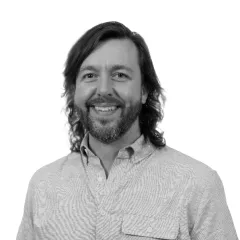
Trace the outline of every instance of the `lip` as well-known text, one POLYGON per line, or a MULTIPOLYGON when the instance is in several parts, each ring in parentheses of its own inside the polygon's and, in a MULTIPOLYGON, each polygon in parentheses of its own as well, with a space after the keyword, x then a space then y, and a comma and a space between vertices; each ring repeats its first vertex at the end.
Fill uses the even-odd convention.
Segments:
POLYGON ((98 111, 93 107, 89 108, 91 109, 93 113, 99 116, 110 116, 115 114, 116 113, 117 113, 120 108, 118 106, 116 110, 110 111, 105 111, 107 112, 102 111, 98 111))
POLYGON ((97 104, 95 105, 90 106, 92 107, 120 107, 118 105, 112 104, 97 104))

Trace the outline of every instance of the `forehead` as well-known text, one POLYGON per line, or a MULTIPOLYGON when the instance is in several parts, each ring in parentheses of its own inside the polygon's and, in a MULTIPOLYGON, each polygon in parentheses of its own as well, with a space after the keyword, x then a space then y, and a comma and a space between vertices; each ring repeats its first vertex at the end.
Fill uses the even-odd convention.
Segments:
POLYGON ((125 39, 113 39, 107 41, 103 43, 96 49, 86 58, 82 64, 82 67, 86 65, 95 65, 105 67, 112 65, 118 64, 122 64, 127 65, 130 67, 134 68, 138 67, 138 51, 135 45, 131 40, 125 39))

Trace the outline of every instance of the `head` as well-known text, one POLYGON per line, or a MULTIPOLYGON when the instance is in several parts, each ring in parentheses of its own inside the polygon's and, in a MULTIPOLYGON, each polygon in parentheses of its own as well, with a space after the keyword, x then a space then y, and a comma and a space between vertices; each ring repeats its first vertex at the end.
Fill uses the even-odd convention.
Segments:
POLYGON ((64 73, 64 92, 62 96, 66 96, 66 108, 65 110, 70 128, 69 132, 71 145, 71 151, 79 152, 81 142, 86 132, 89 131, 91 135, 106 144, 111 143, 119 139, 135 125, 139 127, 140 133, 144 135, 145 141, 149 140, 158 148, 165 146, 165 140, 163 137, 163 133, 159 133, 156 129, 157 125, 163 118, 163 106, 165 102, 165 97, 155 72, 148 48, 144 40, 139 34, 130 31, 127 27, 120 23, 116 22, 107 22, 98 25, 89 30, 77 41, 69 52, 64 73), (96 114, 94 106, 103 104, 118 106, 116 111, 108 117, 96 114))

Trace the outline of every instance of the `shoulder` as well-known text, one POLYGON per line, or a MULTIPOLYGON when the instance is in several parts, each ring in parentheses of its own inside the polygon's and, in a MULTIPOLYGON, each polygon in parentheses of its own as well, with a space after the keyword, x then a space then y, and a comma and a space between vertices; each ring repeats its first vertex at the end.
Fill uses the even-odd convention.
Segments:
POLYGON ((170 170, 176 174, 176 176, 182 177, 180 176, 188 177, 192 182, 202 186, 203 189, 206 185, 212 184, 214 180, 214 178, 218 178, 218 175, 216 171, 206 164, 188 155, 168 146, 165 146, 164 148, 155 151, 154 158, 153 160, 154 164, 162 168, 170 170))
POLYGON ((30 185, 33 186, 39 185, 39 184, 44 182, 50 184, 55 180, 72 176, 80 173, 81 171, 81 155, 78 153, 69 153, 69 154, 48 164, 43 166, 34 172, 30 180, 30 185))
POLYGON ((176 191, 182 191, 181 194, 189 204, 189 205, 193 212, 195 212, 195 210, 199 204, 199 201, 207 201, 210 199, 216 199, 221 196, 221 197, 225 195, 223 183, 217 171, 212 168, 206 164, 183 153, 177 150, 167 146, 159 150, 156 150, 153 159, 151 163, 155 173, 158 172, 156 175, 160 176, 160 179, 168 183, 170 182, 176 191))

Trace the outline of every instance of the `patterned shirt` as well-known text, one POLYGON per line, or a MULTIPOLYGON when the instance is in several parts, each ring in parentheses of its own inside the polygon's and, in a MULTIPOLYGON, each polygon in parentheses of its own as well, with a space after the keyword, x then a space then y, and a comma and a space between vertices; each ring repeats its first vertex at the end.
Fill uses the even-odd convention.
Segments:
POLYGON ((23 217, 18 231, 17 240, 100 240, 137 240, 158 239, 197 240, 238 240, 237 234, 227 204, 223 184, 217 172, 203 163, 167 146, 160 149, 155 148, 150 142, 144 144, 142 135, 132 144, 120 150, 111 168, 107 179, 99 158, 89 149, 88 140, 88 132, 82 141, 79 153, 74 152, 37 170, 30 180, 25 201, 23 217))

